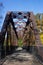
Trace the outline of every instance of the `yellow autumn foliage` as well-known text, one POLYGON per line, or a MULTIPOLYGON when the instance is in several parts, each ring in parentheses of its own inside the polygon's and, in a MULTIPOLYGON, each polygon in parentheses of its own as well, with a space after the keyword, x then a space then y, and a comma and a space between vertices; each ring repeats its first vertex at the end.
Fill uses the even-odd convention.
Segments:
POLYGON ((43 45, 43 33, 40 33, 40 39, 43 45))

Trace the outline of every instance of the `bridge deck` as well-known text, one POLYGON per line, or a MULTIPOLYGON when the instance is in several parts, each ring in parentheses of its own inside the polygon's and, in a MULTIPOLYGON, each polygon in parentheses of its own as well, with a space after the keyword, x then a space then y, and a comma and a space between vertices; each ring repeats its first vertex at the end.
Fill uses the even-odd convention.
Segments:
POLYGON ((30 65, 43 65, 43 64, 41 64, 39 60, 32 54, 26 51, 27 50, 22 50, 22 48, 19 49, 21 50, 18 49, 15 51, 16 52, 6 57, 2 65, 27 65, 25 64, 30 65))

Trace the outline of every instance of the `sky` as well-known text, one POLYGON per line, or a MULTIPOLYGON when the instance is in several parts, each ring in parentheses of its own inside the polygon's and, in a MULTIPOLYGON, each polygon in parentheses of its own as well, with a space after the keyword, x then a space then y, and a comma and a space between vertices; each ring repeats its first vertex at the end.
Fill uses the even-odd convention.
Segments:
POLYGON ((10 10, 11 12, 11 10, 14 11, 12 10, 17 11, 33 11, 35 13, 43 12, 43 0, 0 0, 0 2, 2 2, 5 8, 4 9, 5 13, 6 12, 10 10))
MULTIPOLYGON (((35 14, 39 13, 43 13, 43 0, 0 0, 0 2, 2 2, 4 6, 3 13, 3 20, 2 21, 4 20, 5 16, 8 11, 31 11, 35 14)), ((1 26, 3 23, 3 22, 1 22, 1 26)))

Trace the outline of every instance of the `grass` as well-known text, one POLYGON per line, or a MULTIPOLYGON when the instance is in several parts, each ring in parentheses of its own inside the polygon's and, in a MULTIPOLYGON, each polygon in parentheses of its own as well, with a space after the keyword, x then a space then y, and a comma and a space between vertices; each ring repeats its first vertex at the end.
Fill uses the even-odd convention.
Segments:
POLYGON ((20 46, 21 47, 23 43, 22 44, 22 39, 19 39, 18 42, 18 46, 20 46))

